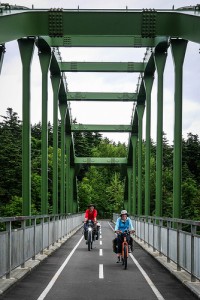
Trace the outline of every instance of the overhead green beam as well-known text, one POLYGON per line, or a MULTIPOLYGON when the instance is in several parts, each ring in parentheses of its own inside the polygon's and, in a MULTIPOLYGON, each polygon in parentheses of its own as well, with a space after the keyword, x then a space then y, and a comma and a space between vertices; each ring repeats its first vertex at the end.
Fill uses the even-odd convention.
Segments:
POLYGON ((195 42, 200 43, 200 16, 195 9, 190 11, 186 10, 177 11, 175 10, 155 10, 151 9, 141 10, 79 10, 63 10, 59 9, 51 10, 36 10, 32 9, 30 10, 2 12, 0 19, 0 44, 23 37, 32 36, 39 36, 62 37, 67 35, 74 36, 115 36, 120 40, 121 36, 140 36, 143 38, 155 38, 156 36, 177 37, 195 42))
POLYGON ((67 92, 67 100, 72 101, 117 101, 130 102, 137 101, 137 93, 117 93, 99 92, 67 92))
POLYGON ((147 63, 141 62, 60 62, 59 64, 61 72, 144 72, 146 64, 147 63))
POLYGON ((165 38, 167 37, 144 38, 140 36, 101 36, 79 36, 65 35, 67 36, 59 37, 60 38, 54 37, 44 37, 44 38, 48 43, 51 47, 139 47, 154 47, 159 43, 167 39, 165 38))
POLYGON ((71 127, 71 131, 74 132, 80 132, 78 131, 85 132, 131 132, 131 125, 88 125, 76 124, 72 124, 71 127))
POLYGON ((75 157, 75 164, 82 164, 99 165, 106 165, 123 164, 127 165, 127 158, 115 158, 111 157, 106 158, 92 157, 75 157))

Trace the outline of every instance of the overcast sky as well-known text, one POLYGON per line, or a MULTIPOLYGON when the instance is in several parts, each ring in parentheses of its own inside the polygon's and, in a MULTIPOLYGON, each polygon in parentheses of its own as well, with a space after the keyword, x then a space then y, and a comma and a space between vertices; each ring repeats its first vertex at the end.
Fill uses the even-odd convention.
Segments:
MULTIPOLYGON (((199 118, 200 110, 199 92, 200 74, 200 62, 199 45, 189 42, 187 48, 184 64, 184 68, 183 78, 184 82, 183 89, 183 136, 186 137, 189 132, 200 135, 200 122, 199 118)), ((119 0, 111 0, 107 1, 101 0, 48 0, 34 0, 30 1, 26 0, 16 0, 8 3, 29 7, 40 8, 55 8, 74 9, 78 7, 81 9, 105 8, 103 9, 120 9, 124 8, 135 9, 151 8, 160 9, 171 9, 174 4, 175 8, 191 5, 196 5, 196 1, 177 0, 173 1, 151 0, 142 1, 130 0, 125 1, 119 0)), ((17 41, 6 43, 6 51, 4 59, 2 71, 0 77, 0 114, 5 116, 7 108, 10 107, 21 116, 22 108, 22 99, 21 63, 17 41)), ((69 91, 87 92, 135 92, 138 78, 138 74, 117 73, 66 73, 68 87, 69 91)), ((83 102, 71 103, 72 117, 77 119, 77 123, 90 124, 130 124, 132 112, 133 104, 124 102, 119 103, 83 102)), ((145 52, 145 48, 136 49, 132 48, 64 48, 61 49, 63 61, 116 61, 133 62, 142 61, 145 52)), ((169 48, 164 75, 164 119, 163 130, 167 134, 167 138, 171 144, 173 139, 174 99, 174 71, 171 54, 171 50, 169 48)), ((35 48, 32 64, 31 99, 31 117, 32 123, 38 123, 41 119, 41 79, 40 66, 37 52, 37 48, 35 48)), ((157 102, 156 89, 157 77, 155 76, 154 84, 152 94, 152 122, 151 135, 154 141, 156 141, 156 116, 157 102)), ((128 142, 128 134, 118 133, 103 134, 115 141, 128 142)), ((48 105, 49 109, 48 115, 51 123, 53 119, 52 105, 52 94, 51 83, 49 79, 49 101, 48 105)), ((144 120, 143 137, 145 139, 145 122, 144 120)))

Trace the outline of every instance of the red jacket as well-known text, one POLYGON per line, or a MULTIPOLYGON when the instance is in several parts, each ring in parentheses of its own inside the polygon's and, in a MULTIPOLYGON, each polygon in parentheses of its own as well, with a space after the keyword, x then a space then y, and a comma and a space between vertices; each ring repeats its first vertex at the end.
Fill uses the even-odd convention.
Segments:
POLYGON ((97 216, 97 210, 95 209, 92 211, 89 210, 91 209, 87 209, 85 212, 85 219, 86 217, 89 221, 90 220, 94 221, 94 218, 98 217, 97 216))

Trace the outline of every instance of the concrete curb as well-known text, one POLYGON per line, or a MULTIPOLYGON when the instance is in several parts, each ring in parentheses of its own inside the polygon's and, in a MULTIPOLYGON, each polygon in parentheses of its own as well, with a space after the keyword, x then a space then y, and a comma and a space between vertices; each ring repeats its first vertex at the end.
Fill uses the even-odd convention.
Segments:
POLYGON ((22 268, 23 267, 18 267, 11 271, 11 275, 10 278, 6 278, 6 276, 2 277, 0 280, 0 295, 1 295, 12 286, 19 280, 20 280, 24 277, 36 267, 45 259, 49 256, 55 251, 72 236, 83 226, 81 223, 81 225, 62 238, 62 239, 52 245, 48 248, 44 249, 43 254, 40 253, 36 255, 35 259, 29 259, 29 260, 25 262, 25 266, 22 268))

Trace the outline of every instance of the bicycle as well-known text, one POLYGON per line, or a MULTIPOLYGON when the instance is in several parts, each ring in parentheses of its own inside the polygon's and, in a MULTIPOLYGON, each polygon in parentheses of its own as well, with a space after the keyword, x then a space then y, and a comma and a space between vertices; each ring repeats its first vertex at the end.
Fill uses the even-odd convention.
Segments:
POLYGON ((121 256, 122 266, 123 264, 125 271, 127 268, 127 264, 129 249, 129 245, 127 240, 130 240, 130 233, 132 233, 128 230, 123 231, 125 232, 119 232, 122 240, 122 251, 121 256))
POLYGON ((130 236, 130 232, 128 230, 126 231, 125 231, 121 234, 123 239, 122 246, 122 253, 121 257, 122 261, 122 265, 124 265, 124 269, 127 269, 127 263, 128 255, 129 251, 128 250, 129 246, 127 240, 127 236, 130 236))
POLYGON ((94 225, 93 222, 90 220, 88 220, 87 227, 87 242, 88 250, 89 252, 92 248, 94 239, 94 227, 93 229, 94 225))

